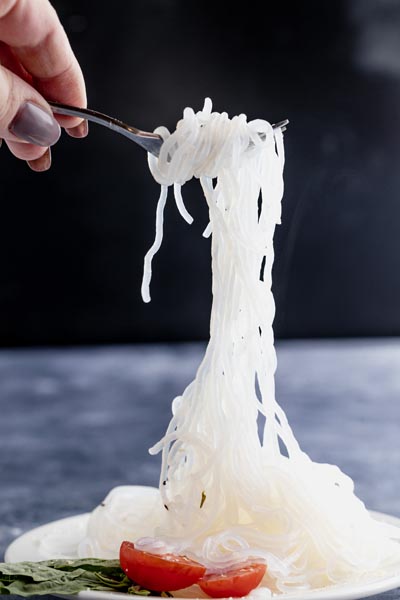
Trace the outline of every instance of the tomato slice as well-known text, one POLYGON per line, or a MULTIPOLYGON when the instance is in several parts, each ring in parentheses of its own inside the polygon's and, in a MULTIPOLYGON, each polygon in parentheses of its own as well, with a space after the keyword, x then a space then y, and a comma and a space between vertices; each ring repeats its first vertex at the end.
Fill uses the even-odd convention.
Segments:
POLYGON ((205 575, 198 583, 202 591, 213 598, 217 598, 240 597, 245 596, 258 586, 262 579, 266 571, 266 565, 259 563, 241 565, 233 569, 222 573, 205 575))
POLYGON ((197 582, 206 573, 206 568, 201 564, 191 560, 184 556, 170 554, 158 555, 136 549, 133 543, 125 541, 121 544, 120 551, 120 564, 122 569, 132 581, 144 588, 149 590, 160 591, 171 591, 185 588, 190 586, 197 582))

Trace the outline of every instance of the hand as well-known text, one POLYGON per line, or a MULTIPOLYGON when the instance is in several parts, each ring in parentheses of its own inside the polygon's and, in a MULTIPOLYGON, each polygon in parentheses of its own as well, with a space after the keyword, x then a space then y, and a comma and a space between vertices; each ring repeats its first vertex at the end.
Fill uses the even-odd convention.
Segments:
POLYGON ((78 63, 71 49, 68 39, 55 11, 48 0, 0 0, 0 139, 4 139, 12 153, 18 158, 28 161, 29 166, 36 171, 46 171, 51 165, 50 146, 56 143, 60 135, 60 125, 66 128, 67 132, 74 137, 85 137, 87 133, 87 121, 72 117, 58 116, 56 120, 45 98, 77 106, 86 106, 86 97, 84 79, 78 63))

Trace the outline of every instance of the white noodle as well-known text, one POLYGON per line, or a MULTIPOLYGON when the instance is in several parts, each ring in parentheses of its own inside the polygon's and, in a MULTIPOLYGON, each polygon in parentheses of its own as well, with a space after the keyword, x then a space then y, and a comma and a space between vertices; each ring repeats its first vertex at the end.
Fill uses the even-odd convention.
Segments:
POLYGON ((363 504, 354 494, 352 481, 335 466, 315 463, 300 449, 284 413, 275 400, 274 377, 276 362, 272 324, 275 310, 272 293, 273 237, 276 223, 280 223, 284 157, 282 133, 263 120, 248 122, 244 114, 233 118, 211 111, 211 101, 207 99, 203 110, 196 113, 187 107, 174 133, 159 129, 164 141, 159 158, 149 155, 149 167, 162 189, 157 209, 156 240, 146 256, 142 292, 145 302, 150 300, 151 260, 161 244, 163 212, 169 187, 174 185, 175 199, 181 215, 189 222, 191 218, 183 204, 180 186, 193 177, 199 178, 208 205, 210 222, 203 235, 212 235, 213 299, 209 344, 195 379, 173 403, 173 416, 164 438, 151 449, 151 453, 162 452, 159 500, 147 510, 145 527, 138 505, 114 498, 92 516, 88 538, 98 553, 106 547, 114 550, 128 534, 143 548, 156 552, 166 548, 199 559, 210 569, 219 570, 255 557, 266 561, 268 568, 263 584, 278 592, 307 589, 371 577, 392 568, 400 559, 397 530, 373 520, 363 504), (266 417, 262 443, 258 437, 257 420, 259 411, 266 417))
POLYGON ((186 208, 184 204, 181 192, 181 185, 177 183, 174 183, 174 195, 177 207, 182 217, 188 224, 192 224, 193 222, 193 218, 189 213, 186 208))
POLYGON ((158 251, 161 245, 163 236, 163 230, 164 210, 167 198, 168 190, 167 186, 162 185, 156 213, 156 236, 153 244, 145 256, 144 261, 144 265, 142 285, 142 295, 143 301, 147 303, 151 300, 149 288, 152 274, 152 260, 154 256, 158 251))

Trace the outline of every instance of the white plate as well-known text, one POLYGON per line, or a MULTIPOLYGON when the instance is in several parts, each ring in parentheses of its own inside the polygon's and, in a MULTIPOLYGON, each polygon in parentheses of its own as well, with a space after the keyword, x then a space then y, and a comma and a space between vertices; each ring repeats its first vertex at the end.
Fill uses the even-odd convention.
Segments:
MULTIPOLYGON (((89 517, 89 513, 87 513, 52 522, 34 529, 24 534, 11 543, 5 554, 5 562, 36 561, 54 558, 43 554, 43 540, 48 537, 63 535, 67 537, 66 547, 73 549, 74 545, 81 539, 89 517)), ((377 594, 400 587, 400 563, 397 572, 392 575, 372 580, 368 582, 348 584, 321 589, 274 596, 277 600, 356 600, 377 594)), ((121 600, 126 594, 110 592, 87 591, 68 597, 72 599, 80 598, 90 600, 121 600)), ((374 518, 394 525, 400 529, 400 519, 383 513, 371 512, 374 518)), ((143 596, 130 595, 129 597, 143 600, 143 596)), ((194 598, 197 594, 191 594, 190 600, 194 598)), ((262 600, 258 594, 256 600, 262 600)), ((71 557, 75 554, 71 551, 71 557)), ((178 596, 175 591, 174 596, 178 596)))

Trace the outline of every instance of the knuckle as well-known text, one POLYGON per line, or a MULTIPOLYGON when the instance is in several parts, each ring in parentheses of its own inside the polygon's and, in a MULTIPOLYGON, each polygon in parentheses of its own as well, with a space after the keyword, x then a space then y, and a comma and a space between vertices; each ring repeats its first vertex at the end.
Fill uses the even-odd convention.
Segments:
POLYGON ((0 19, 2 19, 8 16, 14 9, 19 2, 19 0, 1 0, 0 5, 0 19))
POLYGON ((12 115, 10 114, 15 103, 15 96, 14 83, 13 78, 10 72, 6 69, 0 66, 0 128, 2 129, 8 125, 8 121, 11 120, 12 115))

